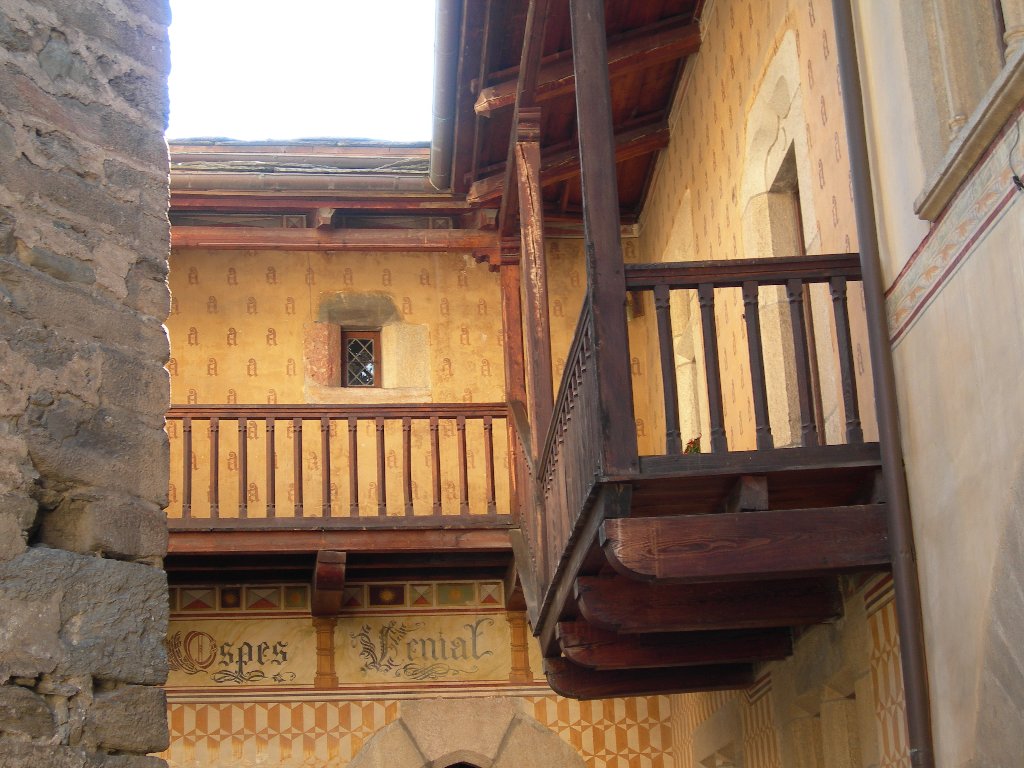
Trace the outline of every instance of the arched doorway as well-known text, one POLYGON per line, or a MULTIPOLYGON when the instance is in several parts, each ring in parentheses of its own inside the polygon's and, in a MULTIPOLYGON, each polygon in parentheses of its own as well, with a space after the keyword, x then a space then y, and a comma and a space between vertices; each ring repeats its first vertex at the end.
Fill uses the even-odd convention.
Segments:
POLYGON ((523 711, 516 700, 504 698, 469 698, 465 699, 428 699, 403 702, 400 717, 374 734, 346 768, 510 768, 528 765, 534 768, 584 768, 585 763, 569 744, 523 711))

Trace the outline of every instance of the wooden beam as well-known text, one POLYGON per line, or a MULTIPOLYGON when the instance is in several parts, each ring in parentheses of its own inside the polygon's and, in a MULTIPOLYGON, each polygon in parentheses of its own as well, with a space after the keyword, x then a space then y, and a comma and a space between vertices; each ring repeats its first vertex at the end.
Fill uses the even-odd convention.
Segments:
POLYGON ((512 551, 507 530, 435 529, 417 530, 334 530, 276 530, 271 533, 259 530, 189 531, 172 531, 169 536, 168 553, 173 554, 208 553, 213 554, 252 553, 313 553, 322 550, 343 550, 350 554, 361 552, 379 553, 398 552, 442 552, 446 550, 512 551))
POLYGON ((858 505, 845 507, 607 520, 601 530, 601 544, 610 563, 619 573, 634 579, 688 583, 823 575, 885 567, 891 562, 884 505, 858 505))
POLYGON ((456 79, 456 106, 453 142, 453 165, 451 187, 455 193, 464 193, 468 184, 467 177, 475 160, 474 156, 479 117, 475 114, 473 92, 469 83, 485 70, 490 38, 489 24, 491 9, 491 1, 463 3, 462 33, 456 79))
MULTIPOLYGON (((649 154, 667 147, 669 143, 670 133, 668 126, 662 121, 655 124, 645 125, 624 132, 615 136, 615 162, 620 162, 649 154)), ((580 157, 577 149, 567 149, 559 152, 548 154, 542 162, 540 179, 542 187, 561 182, 578 177, 580 173, 580 157)), ((500 198, 506 189, 507 174, 503 172, 490 175, 472 184, 467 195, 467 202, 471 204, 487 203, 500 198)))
POLYGON ((517 112, 517 141, 515 147, 515 167, 521 213, 520 220, 522 296, 523 300, 523 337, 525 348, 527 402, 533 445, 543 445, 550 425, 553 403, 551 349, 546 262, 544 251, 544 224, 540 177, 540 109, 520 106, 517 112))
POLYGON ((513 98, 515 108, 502 188, 507 192, 502 199, 497 219, 499 233, 505 237, 513 234, 519 203, 515 181, 515 150, 518 139, 519 109, 535 107, 534 93, 543 50, 543 44, 551 0, 529 0, 519 70, 514 87, 513 98))
POLYGON ((491 231, 471 230, 391 230, 381 229, 339 230, 286 228, 274 229, 247 227, 186 227, 172 227, 171 244, 173 248, 238 249, 276 249, 330 251, 444 252, 449 251, 498 252, 500 247, 495 233, 491 231))
MULTIPOLYGON (((612 78, 669 61, 673 61, 699 51, 701 40, 699 25, 675 18, 620 35, 608 43, 608 70, 612 78)), ((570 51, 563 51, 544 58, 537 76, 536 97, 538 102, 573 93, 575 89, 575 75, 570 51)), ((508 78, 480 90, 475 106, 477 115, 490 116, 497 110, 509 107, 514 103, 518 72, 504 73, 508 78)))
POLYGON ((583 700, 719 690, 743 689, 754 682, 753 665, 716 665, 654 669, 600 671, 584 668, 562 658, 546 658, 544 662, 544 670, 550 687, 557 693, 568 698, 583 700))
POLYGON ((555 655, 558 651, 556 632, 558 622, 575 615, 575 607, 572 602, 577 576, 593 572, 604 565, 604 557, 597 545, 597 535, 603 520, 629 514, 632 496, 632 487, 628 484, 600 485, 593 502, 576 522, 565 551, 560 553, 554 553, 559 560, 555 575, 544 596, 538 621, 534 626, 535 634, 539 639, 542 653, 547 656, 555 655))
POLYGON ((564 656, 577 665, 595 669, 632 669, 757 662, 783 659, 792 653, 792 634, 788 628, 755 630, 697 632, 681 634, 622 635, 596 628, 584 621, 558 623, 558 640, 564 656))
POLYGON ((312 615, 317 616, 336 616, 341 612, 343 588, 345 582, 346 564, 346 552, 322 550, 317 553, 312 582, 312 615))
POLYGON ((171 193, 170 208, 171 213, 188 211, 222 213, 295 213, 310 214, 319 207, 330 207, 346 211, 374 211, 408 213, 419 213, 427 215, 452 215, 465 214, 472 209, 463 199, 437 193, 425 196, 396 195, 392 196, 363 196, 356 199, 341 193, 334 195, 311 192, 286 194, 248 193, 241 191, 231 194, 181 191, 171 193))
POLYGON ((629 348, 625 314, 625 276, 620 237, 618 190, 603 0, 569 0, 576 93, 589 298, 592 308, 594 359, 599 395, 596 406, 601 426, 599 438, 602 449, 600 468, 602 473, 610 475, 635 473, 639 466, 631 380, 628 356, 621 353, 629 348))
POLYGON ((832 582, 822 579, 691 585, 649 584, 619 577, 580 577, 576 582, 576 597, 580 614, 595 627, 619 633, 680 632, 783 627, 818 623, 835 618, 842 610, 838 592, 832 582))

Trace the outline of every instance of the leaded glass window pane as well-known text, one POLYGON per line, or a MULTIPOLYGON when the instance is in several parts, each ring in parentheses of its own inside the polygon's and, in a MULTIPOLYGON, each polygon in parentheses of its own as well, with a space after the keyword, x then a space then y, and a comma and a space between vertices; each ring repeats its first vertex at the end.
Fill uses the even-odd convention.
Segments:
POLYGON ((375 355, 374 342, 373 338, 354 338, 348 337, 346 341, 345 350, 345 364, 346 386, 376 387, 375 355))

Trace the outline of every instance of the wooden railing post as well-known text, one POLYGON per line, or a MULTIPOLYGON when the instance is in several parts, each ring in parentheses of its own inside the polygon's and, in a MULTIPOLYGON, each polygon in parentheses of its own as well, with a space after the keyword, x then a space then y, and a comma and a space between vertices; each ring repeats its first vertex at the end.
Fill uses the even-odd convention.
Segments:
POLYGON ((358 436, 357 432, 358 422, 355 416, 349 416, 347 422, 349 441, 349 480, 350 516, 359 517, 359 493, 358 462, 358 436))
POLYGON ((710 444, 712 452, 724 452, 729 450, 724 425, 724 416, 715 309, 714 283, 701 283, 698 287, 698 295, 702 324, 702 331, 708 399, 710 434, 710 444))
POLYGON ((759 312, 759 287, 757 281, 744 281, 742 289, 744 308, 744 315, 746 326, 755 423, 756 445, 758 450, 772 449, 774 445, 770 424, 759 312))
POLYGON ((219 417, 212 417, 209 422, 210 458, 209 494, 210 510, 210 518, 219 518, 219 417))
POLYGON ((625 280, 620 238, 620 220, 603 0, 570 0, 573 57, 575 77, 588 284, 592 305, 594 341, 594 362, 598 379, 603 472, 608 475, 634 474, 639 466, 631 381, 628 357, 628 338, 625 315, 625 280))
POLYGON ((846 425, 846 436, 849 443, 863 443, 863 431, 861 425, 855 379, 853 353, 847 301, 847 282, 845 277, 833 277, 829 284, 833 303, 842 392, 846 425))
POLYGON ((330 480, 331 476, 330 435, 330 418, 325 416, 320 419, 321 433, 321 471, 322 517, 331 517, 331 497, 330 480))
POLYGON ((266 422, 266 463, 267 491, 266 514, 267 518, 274 518, 276 511, 276 468, 275 445, 275 421, 273 417, 267 417, 266 422))
POLYGON ((182 501, 182 515, 185 520, 191 517, 192 497, 192 418, 187 416, 183 420, 182 430, 183 436, 183 453, 182 458, 183 472, 182 501))
POLYGON ((659 345, 659 351, 663 388, 665 416, 666 452, 671 455, 680 453, 682 449, 679 415, 677 379, 676 375, 674 345, 670 306, 670 291, 668 285, 660 284, 654 289, 659 345))
POLYGON ((802 445, 806 447, 818 445, 818 437, 813 408, 813 395, 811 379, 811 362, 808 349, 805 320, 803 281, 799 279, 787 280, 787 297, 789 302, 796 372, 799 408, 800 412, 802 445))

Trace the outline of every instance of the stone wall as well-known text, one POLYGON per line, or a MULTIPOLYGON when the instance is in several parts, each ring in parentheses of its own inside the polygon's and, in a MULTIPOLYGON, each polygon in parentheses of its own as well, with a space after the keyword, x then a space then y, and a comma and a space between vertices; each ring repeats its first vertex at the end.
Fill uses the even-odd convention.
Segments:
POLYGON ((167 732, 161 683, 165 679, 166 579, 160 567, 166 545, 167 441, 162 426, 168 400, 166 335, 161 324, 167 313, 167 154, 165 145, 168 7, 162 0, 110 0, 88 3, 10 0, 0 12, 0 617, 0 766, 155 766, 162 762, 142 755, 166 746, 167 732))

